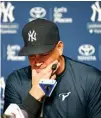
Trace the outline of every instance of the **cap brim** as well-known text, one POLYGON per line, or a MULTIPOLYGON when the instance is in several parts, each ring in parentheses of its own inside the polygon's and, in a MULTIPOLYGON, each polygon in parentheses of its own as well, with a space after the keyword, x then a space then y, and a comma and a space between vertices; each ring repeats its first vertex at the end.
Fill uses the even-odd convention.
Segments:
POLYGON ((41 46, 43 45, 39 46, 24 46, 20 51, 18 55, 21 56, 28 56, 34 54, 40 54, 45 53, 50 51, 54 48, 56 44, 52 45, 47 45, 41 46))

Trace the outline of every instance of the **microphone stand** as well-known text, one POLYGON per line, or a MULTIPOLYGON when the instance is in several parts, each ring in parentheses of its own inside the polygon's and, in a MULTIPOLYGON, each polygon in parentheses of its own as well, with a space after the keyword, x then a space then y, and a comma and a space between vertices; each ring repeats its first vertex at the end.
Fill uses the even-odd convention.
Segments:
MULTIPOLYGON (((41 111, 40 116, 40 118, 43 118, 43 112, 44 106, 47 96, 44 96, 42 103, 41 111)), ((53 74, 53 71, 57 68, 57 64, 53 64, 52 67, 52 73, 50 77, 50 80, 53 74)), ((46 90, 50 89, 48 88, 50 87, 46 86, 46 90)))

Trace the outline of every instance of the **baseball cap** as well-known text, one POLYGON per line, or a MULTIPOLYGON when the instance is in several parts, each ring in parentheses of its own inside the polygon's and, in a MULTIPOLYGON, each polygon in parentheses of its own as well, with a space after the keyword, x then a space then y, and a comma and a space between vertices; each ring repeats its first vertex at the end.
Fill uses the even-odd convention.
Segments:
POLYGON ((40 54, 48 52, 52 50, 56 45, 60 39, 59 32, 57 25, 53 22, 45 19, 41 19, 39 18, 37 19, 32 21, 26 24, 22 30, 22 34, 24 42, 24 45, 20 51, 18 55, 21 56, 28 56, 34 54, 40 54))

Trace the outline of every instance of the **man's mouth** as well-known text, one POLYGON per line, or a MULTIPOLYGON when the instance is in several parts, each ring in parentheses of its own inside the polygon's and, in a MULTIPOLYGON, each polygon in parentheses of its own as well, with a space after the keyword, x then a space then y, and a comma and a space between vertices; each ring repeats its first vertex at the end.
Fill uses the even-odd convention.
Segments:
POLYGON ((41 73, 39 72, 43 69, 35 69, 37 73, 41 73))
POLYGON ((45 68, 42 67, 43 63, 38 63, 33 66, 32 64, 32 68, 36 70, 37 74, 38 73, 43 69, 45 68))
POLYGON ((36 66, 38 67, 42 65, 44 63, 37 63, 36 66))

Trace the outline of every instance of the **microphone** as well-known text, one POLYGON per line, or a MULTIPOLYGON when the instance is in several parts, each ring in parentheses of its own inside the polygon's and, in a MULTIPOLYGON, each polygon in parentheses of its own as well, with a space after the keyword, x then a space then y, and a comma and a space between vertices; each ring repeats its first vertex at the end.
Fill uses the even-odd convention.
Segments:
MULTIPOLYGON (((43 118, 43 110, 45 101, 47 96, 46 95, 43 99, 42 108, 41 109, 40 118, 43 118)), ((50 77, 50 80, 53 74, 53 71, 55 71, 57 67, 57 64, 53 64, 51 68, 52 69, 52 73, 50 77)), ((50 90, 50 86, 49 86, 46 84, 45 86, 44 84, 44 89, 43 88, 43 87, 40 87, 44 90, 45 88, 46 91, 49 91, 50 90)), ((55 86, 56 86, 57 82, 55 82, 54 85, 53 90, 55 86)), ((51 92, 52 94, 53 89, 51 92)), ((41 82, 40 82, 41 84, 43 83, 41 82)), ((51 95, 50 93, 49 97, 51 95)), ((40 83, 39 85, 41 86, 40 83)), ((55 79, 54 81, 56 81, 55 79)))
MULTIPOLYGON (((53 72, 54 71, 55 71, 57 67, 57 64, 53 64, 51 68, 52 69, 52 73, 50 77, 51 79, 53 72)), ((45 85, 46 92, 47 91, 50 89, 50 86, 45 85)))
POLYGON ((11 103, 7 108, 4 113, 3 116, 3 118, 25 118, 20 108, 17 104, 11 103))
POLYGON ((57 64, 53 64, 52 67, 53 72, 57 67, 57 64))

